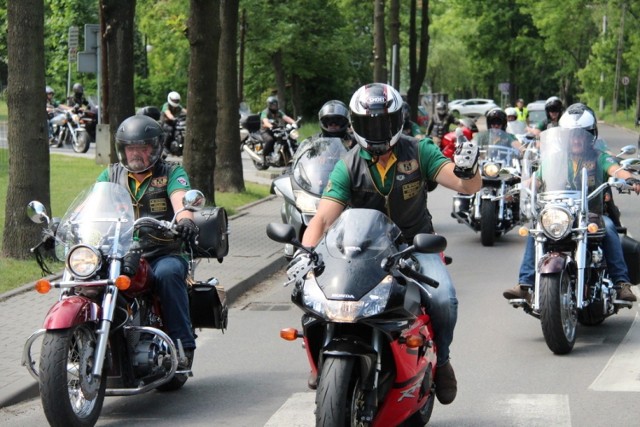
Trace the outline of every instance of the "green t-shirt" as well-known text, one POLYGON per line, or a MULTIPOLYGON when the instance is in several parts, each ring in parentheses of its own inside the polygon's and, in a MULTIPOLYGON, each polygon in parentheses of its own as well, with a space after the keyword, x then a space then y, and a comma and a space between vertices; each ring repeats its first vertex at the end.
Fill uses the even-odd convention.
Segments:
MULTIPOLYGON (((443 155, 437 146, 428 138, 424 138, 418 142, 420 169, 425 179, 430 181, 434 181, 443 166, 451 161, 443 155)), ((337 163, 332 172, 322 197, 333 200, 344 205, 348 203, 351 197, 351 185, 349 172, 343 158, 337 163)), ((372 156, 362 148, 358 154, 367 161, 369 171, 376 187, 381 193, 387 195, 391 190, 395 173, 397 162, 393 164, 388 172, 386 173, 385 182, 382 182, 381 176, 376 165, 372 160, 372 156)))

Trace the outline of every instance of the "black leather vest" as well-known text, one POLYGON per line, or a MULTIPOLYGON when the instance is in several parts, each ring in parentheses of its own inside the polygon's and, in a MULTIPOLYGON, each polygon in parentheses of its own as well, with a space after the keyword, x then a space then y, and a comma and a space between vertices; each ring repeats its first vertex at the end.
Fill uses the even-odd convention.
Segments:
POLYGON ((433 232, 431 217, 427 209, 427 193, 419 162, 418 143, 416 139, 402 135, 394 148, 394 153, 397 159, 391 189, 388 195, 383 195, 376 187, 370 172, 368 161, 359 156, 360 150, 351 150, 344 159, 350 175, 351 189, 351 195, 350 206, 356 208, 366 208, 379 210, 387 215, 393 222, 399 226, 407 243, 411 243, 414 236, 419 233, 429 233, 433 232))
MULTIPOLYGON (((132 201, 135 211, 135 218, 146 217, 169 221, 173 219, 174 213, 167 189, 168 178, 172 170, 176 167, 177 163, 160 161, 153 167, 151 181, 138 201, 131 192, 129 184, 128 171, 118 163, 109 166, 109 181, 120 184, 130 192, 132 201)), ((181 253, 181 241, 171 234, 143 228, 139 231, 140 246, 143 250, 143 256, 148 259, 152 259, 164 255, 181 253)))

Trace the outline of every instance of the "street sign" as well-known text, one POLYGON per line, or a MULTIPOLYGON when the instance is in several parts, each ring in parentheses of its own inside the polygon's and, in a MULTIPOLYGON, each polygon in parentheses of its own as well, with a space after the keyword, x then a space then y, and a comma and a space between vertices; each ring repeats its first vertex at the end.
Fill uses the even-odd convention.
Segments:
POLYGON ((73 48, 69 48, 68 59, 69 62, 71 63, 75 63, 77 60, 77 53, 78 55, 77 47, 71 47, 73 48))
POLYGON ((71 26, 70 28, 69 26, 68 39, 68 46, 70 50, 75 48, 77 52, 79 34, 79 30, 77 26, 71 26))
POLYGON ((499 83, 499 89, 502 93, 507 94, 509 93, 510 87, 510 83, 508 82, 502 82, 504 83, 499 83))
POLYGON ((622 84, 625 86, 627 86, 630 82, 630 80, 628 76, 623 76, 621 80, 622 84))
POLYGON ((77 58, 78 64, 77 68, 78 72, 91 73, 98 73, 98 59, 99 41, 98 36, 100 29, 99 24, 85 24, 84 29, 84 51, 78 53, 77 58))

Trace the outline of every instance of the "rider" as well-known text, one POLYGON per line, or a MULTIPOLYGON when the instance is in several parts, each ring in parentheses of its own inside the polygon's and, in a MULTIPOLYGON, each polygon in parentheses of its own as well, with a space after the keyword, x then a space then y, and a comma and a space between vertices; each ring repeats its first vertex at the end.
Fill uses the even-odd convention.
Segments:
POLYGON ((531 133, 537 136, 543 131, 550 128, 558 126, 558 123, 562 115, 564 110, 562 101, 556 96, 552 96, 545 101, 545 110, 546 118, 534 125, 531 129, 531 133))
POLYGON ((89 107, 89 102, 84 96, 84 88, 82 84, 78 83, 74 83, 72 87, 72 94, 67 100, 67 106, 72 109, 76 109, 81 108, 84 106, 89 107))
POLYGON ((59 106, 59 102, 54 99, 54 92, 53 88, 47 85, 45 90, 46 92, 46 109, 48 117, 48 133, 49 143, 52 143, 53 131, 52 125, 50 120, 52 119, 54 114, 54 110, 59 106))
POLYGON ((187 114, 187 109, 180 104, 181 100, 181 97, 179 93, 175 91, 170 91, 167 97, 167 101, 162 106, 160 119, 165 135, 163 143, 165 150, 169 151, 171 142, 175 136, 175 128, 178 116, 187 114))
MULTIPOLYGON (((136 210, 136 217, 146 216, 169 221, 173 218, 175 212, 183 208, 182 197, 190 188, 188 175, 180 164, 163 161, 161 157, 163 150, 162 138, 164 133, 159 123, 146 115, 134 115, 123 121, 117 129, 115 145, 119 163, 112 164, 100 174, 97 180, 101 182, 114 182, 126 187, 130 193, 136 210)), ((193 220, 193 213, 184 210, 177 217, 177 229, 182 241, 154 230, 140 229, 139 242, 143 257, 149 262, 154 276, 155 290, 161 302, 163 317, 168 334, 176 344, 180 340, 187 358, 186 364, 182 361, 178 369, 190 369, 196 345, 189 315, 189 301, 185 281, 188 270, 187 262, 183 256, 186 246, 193 244, 198 234, 198 229, 193 220)), ((135 269, 127 271, 123 267, 123 272, 131 275, 135 274, 135 269)))
POLYGON ((403 130, 402 130, 404 134, 415 138, 420 139, 425 138, 419 125, 411 120, 411 113, 410 106, 407 102, 403 102, 403 108, 402 106, 403 114, 403 130))
POLYGON ((494 145, 510 146, 514 148, 520 148, 521 145, 518 139, 512 134, 506 132, 508 116, 505 111, 498 107, 489 110, 486 114, 487 130, 479 132, 476 136, 479 146, 494 145), (505 132, 491 132, 491 130, 500 130, 505 132), (499 138, 496 140, 490 140, 490 134, 492 138, 499 138))
POLYGON ((437 146, 441 146, 441 140, 448 131, 449 133, 451 124, 459 124, 459 120, 457 119, 449 112, 447 104, 443 101, 439 101, 436 105, 436 114, 432 116, 427 128, 427 133, 434 141, 437 146))
MULTIPOLYGON (((354 94, 349 104, 354 136, 360 147, 350 150, 346 156, 339 160, 331 174, 316 213, 304 234, 302 244, 313 248, 346 207, 377 209, 383 212, 401 228, 405 241, 410 242, 417 233, 434 231, 425 207, 426 201, 425 181, 435 181, 451 189, 469 194, 473 194, 480 189, 481 180, 477 170, 478 147, 472 143, 466 143, 455 157, 455 164, 443 156, 438 148, 426 139, 418 140, 402 135, 403 116, 401 95, 391 86, 381 83, 372 83, 359 88, 354 94)), ((438 254, 416 254, 422 269, 441 284, 437 289, 430 289, 432 298, 429 312, 436 332, 436 342, 438 354, 438 368, 435 379, 437 399, 443 404, 449 404, 456 398, 457 382, 449 358, 449 350, 457 317, 457 302, 456 293, 444 263, 438 254)), ((289 265, 288 274, 294 277, 300 266, 308 264, 308 254, 299 251, 289 265)))
POLYGON ((349 112, 348 108, 342 101, 336 100, 330 100, 322 106, 318 113, 320 126, 322 130, 316 137, 340 138, 347 151, 357 144, 350 131, 349 112))
MULTIPOLYGON (((570 106, 560 119, 558 126, 569 129, 582 128, 593 136, 587 141, 577 140, 572 142, 573 168, 582 165, 588 168, 589 180, 595 182, 605 180, 610 176, 625 179, 634 177, 629 171, 619 170, 620 166, 612 157, 594 147, 598 133, 595 112, 581 102, 570 106)), ((611 279, 619 288, 618 299, 631 302, 636 301, 636 297, 630 289, 628 270, 625 262, 620 240, 614 224, 608 216, 603 215, 602 218, 605 225, 605 234, 602 247, 605 259, 611 279)), ((529 299, 529 291, 535 282, 535 243, 533 237, 528 236, 524 254, 519 273, 519 284, 503 292, 503 296, 507 299, 529 299)), ((636 193, 640 193, 640 184, 636 183, 633 188, 636 193)))
POLYGON ((295 120, 290 117, 278 108, 278 100, 276 96, 269 96, 266 101, 267 107, 260 113, 261 125, 261 135, 264 143, 263 150, 263 157, 266 164, 268 159, 267 156, 274 154, 270 159, 276 163, 279 153, 273 153, 275 138, 272 129, 275 127, 281 126, 285 123, 290 123, 295 129, 297 126, 295 120))

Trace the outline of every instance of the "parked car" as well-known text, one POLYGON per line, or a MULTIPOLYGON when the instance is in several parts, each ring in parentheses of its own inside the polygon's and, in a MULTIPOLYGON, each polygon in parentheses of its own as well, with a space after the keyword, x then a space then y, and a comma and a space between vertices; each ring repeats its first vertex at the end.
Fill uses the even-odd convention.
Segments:
POLYGON ((454 106, 455 106, 467 100, 465 99, 456 99, 449 102, 448 103, 448 107, 450 111, 454 106))
POLYGON ((529 121, 530 125, 534 125, 546 119, 545 104, 545 100, 540 100, 533 102, 529 103, 526 107, 529 113, 529 121))
POLYGON ((457 104, 450 108, 450 110, 454 116, 465 116, 475 118, 482 116, 488 111, 493 108, 497 108, 499 106, 491 99, 483 99, 477 98, 475 99, 469 99, 457 104))

